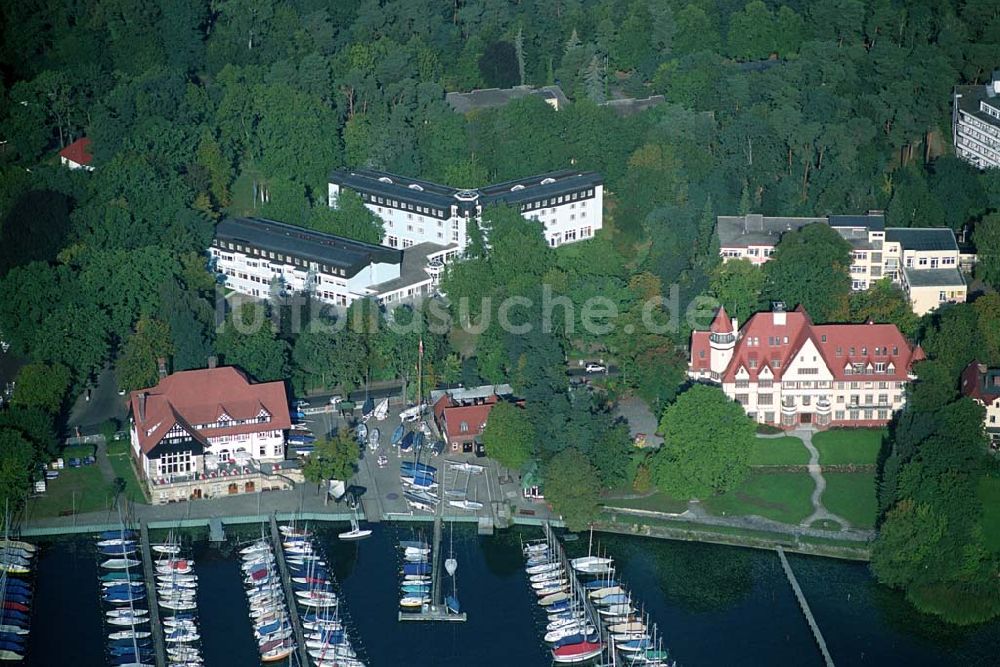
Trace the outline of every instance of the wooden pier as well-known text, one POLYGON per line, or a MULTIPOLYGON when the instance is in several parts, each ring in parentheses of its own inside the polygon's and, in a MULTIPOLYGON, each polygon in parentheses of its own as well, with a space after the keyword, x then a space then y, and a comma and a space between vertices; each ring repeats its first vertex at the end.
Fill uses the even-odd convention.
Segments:
POLYGON ((212 543, 220 543, 225 541, 225 534, 223 524, 220 518, 216 517, 209 518, 210 535, 209 540, 212 543))
POLYGON ((296 641, 300 665, 306 665, 310 664, 304 635, 293 588, 291 584, 291 579, 284 556, 283 543, 275 515, 271 514, 270 521, 271 539, 283 586, 287 607, 296 641))
POLYGON ((399 612, 398 621, 428 621, 465 622, 467 618, 466 612, 454 613, 449 610, 443 600, 442 575, 443 564, 441 555, 443 502, 438 505, 435 515, 432 546, 431 599, 430 604, 425 604, 419 612, 399 612))
POLYGON ((154 561, 151 554, 148 527, 145 521, 140 521, 140 541, 142 553, 143 568, 146 585, 146 592, 149 610, 149 620, 153 639, 155 659, 157 667, 165 667, 166 661, 165 641, 159 611, 154 561))
POLYGON ((807 601, 800 587, 781 546, 777 546, 776 550, 785 574, 791 586, 816 642, 822 655, 824 662, 827 667, 833 667, 834 663, 828 649, 819 627, 815 620, 807 601))

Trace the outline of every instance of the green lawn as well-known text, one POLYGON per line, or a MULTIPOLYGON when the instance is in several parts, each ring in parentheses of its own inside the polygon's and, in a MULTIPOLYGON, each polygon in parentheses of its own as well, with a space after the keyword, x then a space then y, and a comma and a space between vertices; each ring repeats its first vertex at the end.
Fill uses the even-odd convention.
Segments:
POLYGON ((684 511, 687 507, 687 501, 678 500, 661 492, 658 492, 648 496, 640 498, 620 499, 609 500, 606 504, 613 507, 636 509, 662 512, 667 513, 679 513, 684 511))
POLYGON ((59 456, 64 459, 64 462, 68 462, 72 458, 84 458, 87 456, 93 456, 95 453, 95 447, 92 445, 81 444, 83 445, 74 445, 64 447, 59 456))
POLYGON ((750 465, 806 465, 809 461, 809 454, 801 440, 795 437, 786 436, 779 438, 756 438, 750 458, 750 465))
POLYGON ((754 473, 738 488, 725 494, 704 499, 701 504, 710 512, 717 515, 757 515, 785 523, 798 524, 813 512, 810 499, 815 484, 807 473, 776 473, 772 474, 754 473))
POLYGON ((836 429, 815 434, 811 439, 819 452, 821 465, 870 464, 875 464, 881 445, 881 439, 885 431, 881 429, 836 429))
POLYGON ((1000 477, 994 476, 985 477, 979 481, 978 496, 983 505, 983 514, 981 518, 981 523, 985 537, 985 545, 995 552, 1000 552, 1000 477))
POLYGON ((129 444, 127 440, 120 441, 114 441, 108 445, 108 457, 117 477, 121 477, 126 481, 125 496, 130 500, 138 502, 145 502, 144 489, 135 474, 131 461, 131 455, 129 449, 129 444))
POLYGON ((32 518, 52 517, 71 514, 75 503, 77 513, 100 511, 106 509, 111 500, 112 487, 104 480, 99 467, 95 464, 78 468, 64 468, 57 479, 49 480, 46 493, 30 501, 29 511, 32 518))
POLYGON ((844 518, 857 528, 872 528, 875 524, 877 509, 874 473, 865 472, 843 473, 823 472, 827 485, 822 498, 824 506, 831 512, 844 518))

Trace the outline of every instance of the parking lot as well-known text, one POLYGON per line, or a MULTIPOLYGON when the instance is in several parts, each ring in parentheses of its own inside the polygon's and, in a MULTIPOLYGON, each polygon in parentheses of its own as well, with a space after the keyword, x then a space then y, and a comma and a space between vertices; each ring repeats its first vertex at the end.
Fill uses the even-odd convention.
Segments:
MULTIPOLYGON (((447 447, 441 454, 430 454, 430 443, 441 440, 428 409, 422 420, 404 424, 405 431, 426 430, 425 445, 420 452, 401 452, 399 447, 389 444, 393 433, 400 424, 400 413, 405 407, 398 401, 390 401, 388 415, 381 422, 371 418, 367 425, 370 430, 379 429, 378 448, 365 447, 359 462, 359 471, 350 484, 363 489, 362 502, 367 516, 375 515, 386 520, 411 516, 433 516, 433 512, 410 508, 403 494, 404 489, 400 476, 400 464, 404 461, 415 461, 434 467, 437 487, 431 491, 440 498, 442 515, 446 517, 492 517, 497 510, 498 501, 513 494, 517 498, 516 488, 510 484, 500 487, 498 465, 488 458, 476 456, 474 452, 452 451, 447 447), (483 504, 480 509, 466 509, 447 501, 459 502, 463 499, 483 504), (476 472, 457 470, 454 464, 470 463, 480 467, 476 472)), ((313 400, 313 405, 306 409, 305 422, 317 437, 336 432, 343 427, 353 432, 360 420, 360 408, 346 416, 313 400), (320 410, 326 410, 317 414, 309 414, 320 410)))

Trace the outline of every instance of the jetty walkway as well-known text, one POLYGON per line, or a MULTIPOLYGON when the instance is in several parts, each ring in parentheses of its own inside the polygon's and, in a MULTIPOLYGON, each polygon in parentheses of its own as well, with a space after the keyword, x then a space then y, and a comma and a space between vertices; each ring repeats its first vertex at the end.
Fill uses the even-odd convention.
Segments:
POLYGON ((165 642, 163 632, 163 626, 160 619, 154 563, 151 554, 148 527, 145 521, 140 521, 140 541, 147 598, 149 610, 149 617, 154 646, 154 650, 157 667, 166 667, 166 657, 165 642))
POLYGON ((304 635, 293 588, 291 584, 291 579, 284 556, 283 543, 277 523, 276 516, 272 513, 270 520, 271 539, 282 582, 288 610, 297 645, 297 651, 299 655, 300 665, 306 665, 310 664, 304 635))
POLYGON ((822 655, 824 662, 827 667, 833 667, 834 663, 827 647, 825 640, 813 615, 807 601, 793 572, 782 547, 778 546, 776 550, 785 574, 788 579, 799 604, 822 655))

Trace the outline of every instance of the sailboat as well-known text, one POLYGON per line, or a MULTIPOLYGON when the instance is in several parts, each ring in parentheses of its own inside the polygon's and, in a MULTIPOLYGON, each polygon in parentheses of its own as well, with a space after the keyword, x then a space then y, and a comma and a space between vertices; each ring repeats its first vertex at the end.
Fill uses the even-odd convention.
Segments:
POLYGON ((383 398, 374 408, 372 415, 376 421, 382 421, 386 419, 388 415, 388 410, 389 402, 388 398, 383 398))
MULTIPOLYGON (((465 494, 467 496, 459 500, 448 500, 448 504, 453 507, 466 510, 475 511, 483 508, 483 503, 479 502, 475 499, 471 500, 467 499, 469 483, 471 479, 471 474, 467 479, 465 494)), ((478 492, 478 486, 476 490, 478 492)))
POLYGON ((373 531, 369 529, 360 529, 357 513, 357 508, 355 507, 354 512, 354 516, 351 520, 351 530, 339 534, 338 538, 346 541, 363 539, 369 537, 373 531))
POLYGON ((449 555, 445 562, 445 569, 448 575, 452 577, 452 594, 445 597, 445 604, 448 610, 452 613, 459 614, 461 609, 457 594, 457 581, 455 578, 458 566, 458 560, 454 557, 453 544, 453 522, 450 522, 449 549, 449 555))

